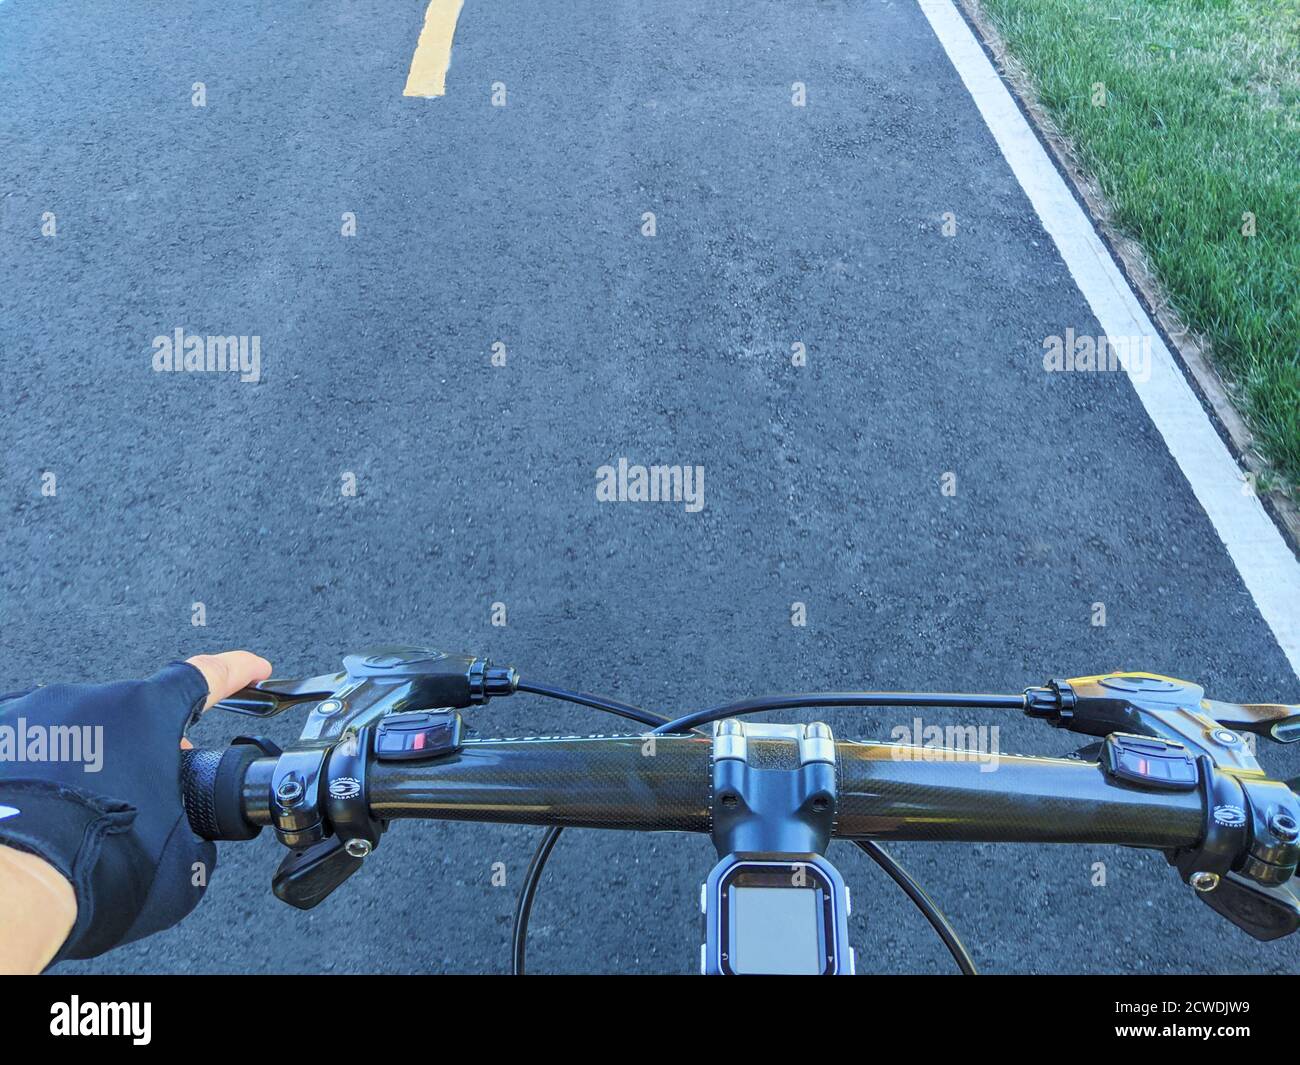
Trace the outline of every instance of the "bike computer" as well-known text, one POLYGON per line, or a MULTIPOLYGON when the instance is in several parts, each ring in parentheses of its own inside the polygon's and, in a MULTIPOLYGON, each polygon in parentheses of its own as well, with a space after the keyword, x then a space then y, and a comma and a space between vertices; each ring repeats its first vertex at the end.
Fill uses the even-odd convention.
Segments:
POLYGON ((839 873, 824 857, 814 854, 733 854, 721 859, 701 891, 707 938, 702 951, 702 971, 706 974, 735 975, 853 975, 854 955, 848 942, 849 893, 839 873))

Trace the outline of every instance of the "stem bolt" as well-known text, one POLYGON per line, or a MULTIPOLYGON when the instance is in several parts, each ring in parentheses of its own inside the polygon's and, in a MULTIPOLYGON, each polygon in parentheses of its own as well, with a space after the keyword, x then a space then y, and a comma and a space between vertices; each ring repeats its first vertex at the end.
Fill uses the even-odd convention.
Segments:
POLYGON ((1218 874, 1202 871, 1193 873, 1189 878, 1189 882, 1196 891, 1203 893, 1207 893, 1216 889, 1221 879, 1218 874))
POLYGON ((372 849, 371 844, 367 839, 357 837, 347 840, 344 846, 346 853, 355 858, 364 858, 370 854, 372 849))

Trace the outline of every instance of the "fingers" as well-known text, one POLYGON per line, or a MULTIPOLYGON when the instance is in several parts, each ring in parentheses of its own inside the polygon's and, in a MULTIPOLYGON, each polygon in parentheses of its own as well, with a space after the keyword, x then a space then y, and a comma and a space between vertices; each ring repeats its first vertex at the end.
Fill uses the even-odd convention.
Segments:
POLYGON ((248 651, 239 650, 212 654, 204 654, 191 657, 185 660, 199 670, 207 682, 209 694, 205 704, 205 709, 250 684, 270 677, 273 668, 268 661, 248 651))

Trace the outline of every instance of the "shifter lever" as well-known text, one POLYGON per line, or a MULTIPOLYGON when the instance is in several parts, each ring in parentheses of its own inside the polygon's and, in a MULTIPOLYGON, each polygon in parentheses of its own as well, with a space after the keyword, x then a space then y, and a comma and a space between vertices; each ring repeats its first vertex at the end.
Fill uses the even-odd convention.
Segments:
POLYGON ((300 850, 295 850, 285 855, 273 877, 272 888, 275 895, 283 901, 299 909, 305 910, 315 907, 363 865, 363 858, 348 853, 342 840, 335 836, 320 841, 300 850))
POLYGON ((1254 938, 1263 941, 1270 941, 1295 932, 1300 926, 1300 898, 1291 882, 1266 887, 1230 871, 1208 892, 1197 892, 1197 897, 1254 938))

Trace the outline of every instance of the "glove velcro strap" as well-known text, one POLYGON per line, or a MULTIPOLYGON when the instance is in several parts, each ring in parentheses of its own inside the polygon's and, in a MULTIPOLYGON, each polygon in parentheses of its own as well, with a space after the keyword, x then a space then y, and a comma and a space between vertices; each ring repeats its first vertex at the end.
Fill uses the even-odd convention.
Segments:
POLYGON ((39 856, 62 874, 73 886, 77 904, 77 921, 54 961, 69 957, 89 957, 102 952, 120 941, 133 922, 149 885, 140 882, 138 844, 130 832, 137 811, 129 804, 110 799, 102 799, 80 789, 41 780, 0 779, 0 805, 19 811, 0 818, 0 843, 39 856))

